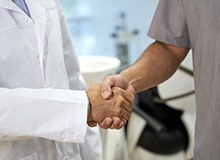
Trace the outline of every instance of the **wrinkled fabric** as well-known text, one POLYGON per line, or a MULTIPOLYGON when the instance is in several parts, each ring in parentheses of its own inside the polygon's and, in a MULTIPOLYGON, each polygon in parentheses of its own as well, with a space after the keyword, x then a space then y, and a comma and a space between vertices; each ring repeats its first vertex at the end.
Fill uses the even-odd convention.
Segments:
POLYGON ((150 28, 148 35, 154 39, 177 46, 191 48, 193 53, 193 64, 195 81, 197 113, 195 136, 195 153, 194 151, 195 160, 219 160, 220 154, 220 129, 219 125, 220 109, 220 103, 219 99, 220 93, 220 86, 219 84, 220 76, 220 23, 219 19, 220 11, 220 1, 218 0, 160 0, 158 7, 150 28))
POLYGON ((87 111, 88 101, 81 78, 78 61, 74 52, 63 14, 55 0, 30 0, 26 1, 31 17, 26 14, 10 0, 0 0, 0 103, 0 160, 39 160, 101 160, 101 148, 98 128, 92 129, 88 128, 86 123, 87 119, 87 111), (90 158, 85 158, 88 150, 90 151, 90 158))

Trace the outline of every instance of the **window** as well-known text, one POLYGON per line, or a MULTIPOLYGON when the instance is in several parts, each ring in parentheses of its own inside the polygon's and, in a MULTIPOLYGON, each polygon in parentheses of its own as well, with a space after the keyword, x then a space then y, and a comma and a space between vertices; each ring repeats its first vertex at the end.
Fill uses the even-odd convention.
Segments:
POLYGON ((133 32, 134 30, 138 30, 139 34, 132 38, 128 45, 129 55, 130 62, 133 62, 141 53, 152 41, 152 40, 145 35, 147 31, 155 10, 158 0, 148 0, 150 1, 142 0, 135 1, 119 0, 121 1, 115 0, 60 0, 72 34, 74 46, 76 51, 77 55, 101 55, 118 57, 117 48, 117 38, 112 38, 111 34, 116 32, 117 26, 121 24, 121 21, 120 17, 121 13, 125 13, 127 22, 127 27, 129 31, 133 32))
POLYGON ((64 13, 66 17, 68 24, 70 28, 74 43, 75 50, 77 51, 77 54, 90 54, 94 49, 95 42, 95 38, 93 34, 92 17, 91 9, 90 5, 89 0, 60 0, 61 4, 62 4, 64 13))

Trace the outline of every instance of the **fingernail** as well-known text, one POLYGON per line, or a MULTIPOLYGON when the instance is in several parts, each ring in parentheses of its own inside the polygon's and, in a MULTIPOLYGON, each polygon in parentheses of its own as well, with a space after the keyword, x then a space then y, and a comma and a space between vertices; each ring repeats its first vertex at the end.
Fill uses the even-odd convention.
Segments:
POLYGON ((90 127, 94 127, 98 125, 96 124, 98 123, 91 121, 87 123, 90 127))
POLYGON ((109 126, 112 124, 112 120, 110 119, 106 120, 105 119, 105 123, 108 127, 109 126))
POLYGON ((109 94, 110 93, 106 90, 105 89, 102 93, 103 98, 107 98, 109 94))

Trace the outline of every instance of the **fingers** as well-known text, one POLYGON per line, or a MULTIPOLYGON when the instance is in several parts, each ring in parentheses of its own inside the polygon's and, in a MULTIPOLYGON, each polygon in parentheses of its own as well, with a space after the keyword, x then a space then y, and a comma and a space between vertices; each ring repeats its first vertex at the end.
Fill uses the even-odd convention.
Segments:
POLYGON ((133 104, 134 100, 134 94, 129 92, 126 90, 120 89, 122 88, 115 87, 111 89, 113 89, 113 91, 118 92, 120 92, 118 93, 122 95, 122 97, 126 98, 124 99, 128 101, 128 102, 133 104))
POLYGON ((91 122, 87 122, 88 126, 93 127, 97 126, 97 123, 94 121, 89 121, 91 122))
POLYGON ((124 119, 122 119, 122 120, 117 117, 113 117, 113 122, 111 126, 111 129, 120 129, 128 122, 124 119))
MULTIPOLYGON (((90 112, 88 118, 88 125, 92 127, 97 125, 97 122, 102 128, 106 129, 109 128, 114 129, 118 129, 122 128, 130 117, 131 112, 134 99, 134 95, 131 93, 120 88, 116 87, 110 87, 115 83, 114 80, 110 80, 111 78, 115 79, 115 75, 111 77, 107 78, 105 82, 101 85, 97 83, 90 86, 90 88, 86 91, 90 104, 90 112), (110 90, 111 94, 110 98, 104 100, 101 94, 102 92, 101 89, 105 90, 105 87, 110 90)), ((122 81, 117 82, 118 83, 122 81)))
POLYGON ((109 76, 102 82, 101 87, 101 93, 103 98, 106 99, 110 98, 110 97, 112 94, 112 87, 119 87, 125 90, 129 89, 128 90, 129 92, 134 93, 134 88, 131 86, 129 86, 129 83, 125 77, 121 74, 116 74, 118 75, 109 76))
POLYGON ((101 128, 106 129, 110 128, 111 129, 120 129, 125 125, 127 121, 125 119, 121 120, 121 119, 117 117, 112 117, 114 118, 106 117, 108 118, 104 118, 106 119, 101 123, 99 125, 101 128))
POLYGON ((116 129, 120 127, 119 126, 121 122, 120 118, 116 117, 111 118, 113 119, 113 122, 110 128, 112 129, 116 129))
POLYGON ((128 121, 121 121, 121 122, 118 128, 116 129, 121 129, 127 122, 128 121))
POLYGON ((106 129, 110 128, 113 122, 112 118, 108 117, 107 117, 103 120, 104 121, 100 123, 99 126, 104 129, 106 129))
POLYGON ((113 91, 113 98, 107 101, 114 101, 114 102, 110 107, 111 111, 110 109, 111 114, 110 117, 106 118, 103 122, 99 124, 100 126, 101 127, 105 129, 111 128, 112 129, 120 129, 125 125, 127 121, 130 117, 131 112, 134 99, 134 95, 128 92, 116 87, 113 87, 112 91, 113 91), (112 114, 113 116, 114 117, 110 118, 112 114))
POLYGON ((130 113, 132 110, 133 103, 134 101, 134 95, 125 91, 119 88, 115 87, 113 88, 112 88, 114 95, 115 100, 116 98, 116 106, 121 106, 121 108, 122 108, 126 111, 130 113))

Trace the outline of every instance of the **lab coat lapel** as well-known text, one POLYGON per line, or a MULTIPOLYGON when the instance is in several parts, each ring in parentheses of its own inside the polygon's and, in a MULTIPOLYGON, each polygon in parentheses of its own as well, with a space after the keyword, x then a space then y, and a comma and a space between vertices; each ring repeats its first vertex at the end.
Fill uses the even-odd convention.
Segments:
POLYGON ((28 0, 30 1, 26 1, 27 5, 29 9, 30 13, 32 19, 35 24, 36 35, 37 37, 38 50, 39 54, 39 58, 41 66, 42 74, 43 72, 43 63, 44 47, 45 39, 46 21, 45 5, 45 1, 43 0, 28 0))
POLYGON ((12 2, 12 0, 0 0, 0 8, 3 8, 14 11, 21 13, 24 13, 17 5, 12 2))
MULTIPOLYGON (((37 45, 40 58, 40 63, 43 64, 43 59, 44 45, 45 35, 46 25, 45 0, 28 0, 26 2, 30 12, 31 17, 33 21, 34 24, 35 22, 35 28, 37 40, 38 46, 37 45)), ((4 8, 8 10, 10 10, 24 14, 24 12, 15 4, 10 0, 0 0, 0 8, 4 8)), ((42 65, 41 65, 42 67, 44 66, 42 65)))

